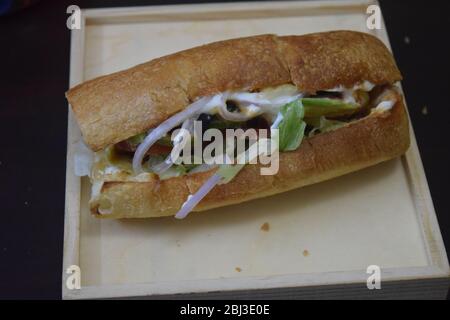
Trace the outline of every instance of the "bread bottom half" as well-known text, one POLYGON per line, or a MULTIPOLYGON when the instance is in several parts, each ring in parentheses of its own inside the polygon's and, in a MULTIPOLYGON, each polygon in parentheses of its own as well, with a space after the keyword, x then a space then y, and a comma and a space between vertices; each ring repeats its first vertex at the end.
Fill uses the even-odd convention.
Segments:
MULTIPOLYGON (((280 153, 279 173, 267 176, 260 175, 260 165, 247 165, 230 183, 216 186, 193 211, 201 211, 234 204, 269 196, 334 178, 402 155, 410 145, 409 122, 403 101, 399 100, 391 110, 383 112, 374 112, 370 115, 336 130, 304 139, 299 149, 295 151, 280 153)), ((104 182, 99 192, 90 201, 91 212, 99 217, 110 218, 141 218, 171 216, 177 212, 190 194, 195 193, 200 187, 215 171, 211 171, 163 180, 156 179, 144 182, 104 182), (99 207, 107 213, 99 213, 99 207)))

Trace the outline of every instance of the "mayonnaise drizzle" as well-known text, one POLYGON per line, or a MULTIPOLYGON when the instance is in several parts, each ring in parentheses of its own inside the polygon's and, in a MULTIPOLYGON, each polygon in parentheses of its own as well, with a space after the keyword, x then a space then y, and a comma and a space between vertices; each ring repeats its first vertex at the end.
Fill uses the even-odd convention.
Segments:
POLYGON ((349 103, 353 104, 357 102, 356 101, 353 95, 353 93, 357 90, 361 90, 366 92, 370 92, 375 86, 376 85, 366 80, 361 83, 355 85, 351 88, 347 88, 341 85, 324 91, 335 92, 341 92, 343 95, 343 100, 345 103, 349 103))
POLYGON ((388 100, 380 102, 374 110, 374 111, 383 112, 391 110, 395 104, 395 101, 393 100, 388 100))

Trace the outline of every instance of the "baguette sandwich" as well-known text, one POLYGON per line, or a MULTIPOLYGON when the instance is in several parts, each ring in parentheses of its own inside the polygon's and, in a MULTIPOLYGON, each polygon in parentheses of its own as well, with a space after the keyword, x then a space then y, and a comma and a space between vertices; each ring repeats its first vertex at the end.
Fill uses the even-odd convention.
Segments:
POLYGON ((183 51, 156 59, 129 69, 87 81, 69 90, 66 94, 87 146, 95 153, 89 174, 92 184, 90 207, 92 213, 98 217, 113 218, 136 218, 169 216, 184 217, 191 211, 201 211, 269 196, 343 175, 402 155, 409 147, 409 123, 402 96, 396 85, 402 77, 391 54, 381 41, 371 35, 348 31, 334 31, 300 36, 263 35, 217 42, 183 51), (204 128, 276 128, 280 130, 279 169, 275 175, 260 175, 261 164, 233 165, 189 164, 174 164, 168 157, 177 142, 171 134, 176 127, 191 130, 192 120, 202 121, 204 128))

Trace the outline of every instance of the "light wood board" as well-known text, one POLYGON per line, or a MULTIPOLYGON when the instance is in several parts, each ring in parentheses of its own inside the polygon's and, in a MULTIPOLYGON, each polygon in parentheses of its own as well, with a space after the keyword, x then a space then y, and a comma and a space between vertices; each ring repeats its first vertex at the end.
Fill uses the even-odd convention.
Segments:
MULTIPOLYGON (((81 137, 73 116, 69 113, 63 289, 63 297, 68 299, 157 295, 181 293, 331 285, 366 282, 366 267, 374 264, 382 267, 382 281, 449 277, 448 262, 413 132, 411 148, 404 157, 343 177, 276 196, 191 216, 181 222, 171 218, 128 221, 98 220, 90 215, 87 208, 90 190, 89 180, 73 176, 73 149, 81 137), (66 268, 71 265, 79 265, 82 273, 82 290, 68 290, 65 285, 66 268), (266 221, 271 229, 265 233, 260 228, 266 221)), ((389 45, 385 27, 374 32, 366 28, 366 8, 372 1, 316 1, 312 2, 281 2, 187 5, 83 10, 83 28, 72 32, 71 73, 71 86, 94 77, 124 69, 160 56, 216 40, 267 33, 284 35, 343 29, 371 32, 389 45)))

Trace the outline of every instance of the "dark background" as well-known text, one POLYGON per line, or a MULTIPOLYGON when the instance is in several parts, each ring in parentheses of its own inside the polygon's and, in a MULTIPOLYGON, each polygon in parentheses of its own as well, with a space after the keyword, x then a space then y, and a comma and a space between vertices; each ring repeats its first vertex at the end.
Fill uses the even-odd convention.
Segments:
MULTIPOLYGON (((42 0, 26 9, 0 18, 0 244, 0 298, 18 299, 27 298, 61 298, 61 286, 65 184, 65 167, 67 128, 67 104, 63 93, 68 89, 70 50, 70 32, 66 27, 66 7, 73 3, 83 8, 176 3, 178 1, 58 1, 42 0)), ((450 91, 450 52, 448 42, 450 2, 446 1, 380 1, 396 59, 405 79, 403 84, 412 120, 446 247, 450 248, 450 223, 448 194, 450 157, 448 141, 449 107, 446 98, 450 91), (425 106, 429 114, 422 113, 425 106)))

